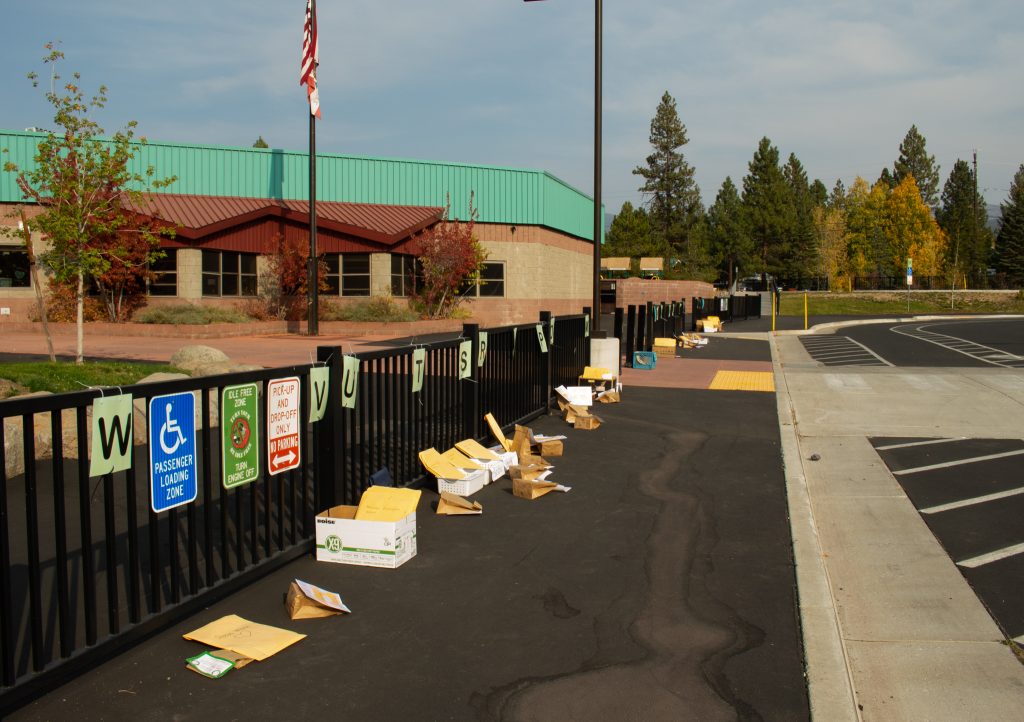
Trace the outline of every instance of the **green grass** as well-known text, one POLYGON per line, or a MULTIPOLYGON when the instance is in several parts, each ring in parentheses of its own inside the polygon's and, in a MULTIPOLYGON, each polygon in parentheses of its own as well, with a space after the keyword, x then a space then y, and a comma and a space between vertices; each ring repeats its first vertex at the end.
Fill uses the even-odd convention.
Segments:
POLYGON ((0 363, 0 379, 5 379, 32 392, 46 391, 55 393, 80 390, 89 386, 113 387, 131 385, 154 372, 172 372, 183 373, 181 369, 166 365, 120 361, 107 361, 89 362, 79 365, 69 362, 0 363))
MULTIPOLYGON (((970 293, 955 293, 951 310, 949 292, 918 293, 910 292, 909 314, 990 313, 1024 314, 1024 297, 1019 294, 970 293)), ((808 315, 813 316, 836 315, 879 315, 908 314, 907 292, 849 293, 815 293, 807 293, 808 315)), ((800 316, 804 315, 804 293, 782 293, 781 315, 800 316)))
POLYGON ((189 325, 205 325, 213 323, 244 323, 253 320, 248 316, 235 309, 187 304, 147 307, 135 314, 132 320, 139 323, 154 324, 189 325))

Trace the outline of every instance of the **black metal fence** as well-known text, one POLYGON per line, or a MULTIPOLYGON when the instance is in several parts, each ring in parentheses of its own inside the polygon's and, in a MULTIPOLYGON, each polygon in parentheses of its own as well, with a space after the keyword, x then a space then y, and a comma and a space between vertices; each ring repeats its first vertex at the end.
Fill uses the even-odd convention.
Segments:
POLYGON ((615 316, 615 336, 620 339, 625 366, 632 367, 633 352, 638 351, 652 351, 654 338, 669 338, 677 336, 686 329, 685 318, 686 312, 684 299, 676 302, 650 303, 639 306, 629 306, 624 309, 617 309, 615 316))
POLYGON ((691 303, 691 318, 690 331, 697 331, 697 322, 710 316, 717 316, 724 321, 744 320, 761 317, 761 296, 757 294, 738 294, 711 298, 692 298, 691 303))
POLYGON ((141 384, 117 390, 132 397, 135 444, 127 451, 127 468, 91 478, 89 464, 93 403, 110 389, 0 401, 0 653, 0 715, 312 549, 314 513, 337 503, 356 503, 374 471, 387 466, 398 485, 413 485, 424 479, 417 452, 431 446, 443 449, 466 437, 482 438, 482 416, 490 411, 504 427, 545 413, 556 385, 574 382, 589 360, 588 317, 580 315, 555 318, 543 313, 539 323, 485 330, 468 324, 459 339, 359 354, 346 362, 339 348, 320 347, 317 364, 141 384), (285 377, 298 378, 299 461, 294 469, 270 475, 268 456, 261 448, 258 477, 250 483, 225 489, 222 456, 229 441, 220 425, 224 387, 255 383, 258 397, 256 426, 260 439, 268 439, 267 384, 285 377), (155 397, 184 392, 195 397, 195 501, 166 511, 152 510, 148 402, 155 397), (315 365, 328 367, 326 413, 318 423, 308 422, 315 365), (343 408, 340 400, 355 394, 352 408, 343 408), (54 439, 50 449, 41 448, 36 439, 54 439), (422 369, 422 388, 412 390, 422 369))

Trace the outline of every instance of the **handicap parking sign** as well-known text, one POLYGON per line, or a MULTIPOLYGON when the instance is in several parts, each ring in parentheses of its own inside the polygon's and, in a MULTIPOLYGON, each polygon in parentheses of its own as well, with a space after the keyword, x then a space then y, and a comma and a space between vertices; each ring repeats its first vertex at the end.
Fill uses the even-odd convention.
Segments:
POLYGON ((197 496, 196 430, 195 417, 195 398, 191 391, 154 397, 149 402, 149 447, 151 490, 151 508, 158 513, 194 501, 197 496))

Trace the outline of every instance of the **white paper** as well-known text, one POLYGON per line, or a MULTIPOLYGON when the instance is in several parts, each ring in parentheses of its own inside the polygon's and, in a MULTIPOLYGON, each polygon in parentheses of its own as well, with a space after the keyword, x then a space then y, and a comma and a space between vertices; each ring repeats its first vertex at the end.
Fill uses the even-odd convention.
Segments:
POLYGON ((554 491, 565 492, 569 492, 572 488, 567 486, 561 485, 560 484, 555 487, 554 491))
POLYGON ((338 594, 315 586, 298 579, 294 580, 304 594, 308 597, 327 607, 332 608, 347 613, 351 613, 351 611, 343 602, 338 594))
POLYGON ((593 401, 592 396, 592 390, 590 386, 578 386, 576 387, 569 387, 565 389, 567 399, 570 404, 578 406, 591 406, 593 401))
POLYGON ((564 440, 568 437, 564 435, 554 435, 550 436, 541 434, 534 434, 534 440, 538 442, 545 442, 549 441, 564 440))

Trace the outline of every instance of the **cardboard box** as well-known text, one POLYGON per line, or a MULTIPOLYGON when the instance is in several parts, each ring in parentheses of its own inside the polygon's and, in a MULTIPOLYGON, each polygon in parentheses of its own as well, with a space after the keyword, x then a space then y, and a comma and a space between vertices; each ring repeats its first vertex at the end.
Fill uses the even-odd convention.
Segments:
POLYGON ((524 479, 513 479, 513 495, 517 497, 529 500, 534 500, 553 491, 569 492, 571 488, 552 482, 544 480, 533 481, 524 479))
POLYGON ((541 457, 549 457, 562 456, 564 449, 563 441, 558 439, 554 439, 552 440, 545 440, 539 441, 538 446, 539 453, 541 457))
POLYGON ((355 520, 356 506, 341 505, 325 510, 315 517, 316 537, 316 559, 321 561, 386 568, 397 568, 415 556, 417 552, 416 539, 416 512, 412 513, 397 522, 355 520))
POLYGON ((590 430, 594 430, 600 427, 602 420, 595 415, 589 415, 585 416, 578 416, 574 423, 574 429, 590 430))

